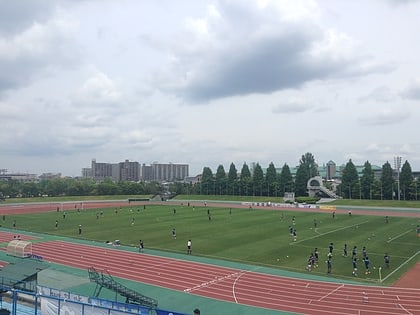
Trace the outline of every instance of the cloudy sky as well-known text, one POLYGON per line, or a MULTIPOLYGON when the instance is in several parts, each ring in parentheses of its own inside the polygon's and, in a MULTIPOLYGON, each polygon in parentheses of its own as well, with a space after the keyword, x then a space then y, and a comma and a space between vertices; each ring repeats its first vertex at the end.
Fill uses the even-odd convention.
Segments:
POLYGON ((409 161, 414 170, 420 170, 420 2, 415 0, 357 0, 351 1, 317 0, 246 0, 148 0, 0 0, 0 168, 13 172, 60 172, 64 175, 77 176, 83 167, 90 167, 91 160, 113 163, 127 159, 144 163, 186 163, 190 165, 190 175, 196 175, 207 165, 215 172, 221 163, 227 171, 232 161, 240 171, 243 163, 259 162, 265 168, 272 161, 276 167, 297 165, 303 153, 311 152, 320 165, 332 160, 341 166, 351 158, 356 165, 367 161, 380 166, 398 156, 409 161))

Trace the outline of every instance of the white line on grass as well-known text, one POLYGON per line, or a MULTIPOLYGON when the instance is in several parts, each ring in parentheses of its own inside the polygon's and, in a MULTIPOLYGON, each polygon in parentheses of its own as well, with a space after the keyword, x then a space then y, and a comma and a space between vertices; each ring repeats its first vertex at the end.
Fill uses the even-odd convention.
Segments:
POLYGON ((338 231, 339 231, 354 227, 354 226, 358 226, 369 222, 370 221, 365 221, 360 223, 359 223, 349 226, 344 227, 334 230, 330 231, 326 233, 321 233, 312 237, 306 238, 299 241, 290 242, 289 245, 296 244, 322 236, 337 232, 338 231))
POLYGON ((404 266, 406 264, 420 253, 420 251, 419 251, 413 255, 409 258, 407 260, 394 270, 381 280, 384 281, 394 273, 404 266))
POLYGON ((410 233, 411 232, 413 231, 411 230, 409 230, 396 236, 392 238, 388 238, 390 239, 386 242, 389 243, 390 243, 390 242, 399 238, 405 235, 406 234, 410 233))

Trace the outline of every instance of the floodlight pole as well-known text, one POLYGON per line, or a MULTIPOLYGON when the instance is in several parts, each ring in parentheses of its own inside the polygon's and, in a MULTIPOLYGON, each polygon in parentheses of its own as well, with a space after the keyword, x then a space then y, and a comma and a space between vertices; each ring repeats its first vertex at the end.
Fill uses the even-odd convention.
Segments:
POLYGON ((398 200, 400 200, 400 175, 401 159, 403 159, 399 156, 395 157, 394 158, 394 168, 396 169, 397 173, 397 182, 398 196, 398 200))

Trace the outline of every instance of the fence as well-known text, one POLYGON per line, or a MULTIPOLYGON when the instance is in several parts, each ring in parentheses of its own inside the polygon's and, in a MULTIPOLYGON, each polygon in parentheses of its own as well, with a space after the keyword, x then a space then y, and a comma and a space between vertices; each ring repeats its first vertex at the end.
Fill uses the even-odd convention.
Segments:
POLYGON ((65 315, 69 314, 92 315, 127 315, 131 314, 144 315, 187 315, 187 314, 157 309, 151 309, 140 305, 130 304, 89 297, 47 287, 37 286, 37 293, 10 288, 0 284, 0 315, 65 315))

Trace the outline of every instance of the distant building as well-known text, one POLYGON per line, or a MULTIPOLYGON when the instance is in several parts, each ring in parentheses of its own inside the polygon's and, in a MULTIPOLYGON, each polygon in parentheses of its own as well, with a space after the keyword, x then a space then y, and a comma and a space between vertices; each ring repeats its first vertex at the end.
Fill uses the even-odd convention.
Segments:
POLYGON ((140 166, 139 162, 130 162, 129 160, 125 160, 125 162, 120 162, 118 165, 119 181, 129 181, 138 182, 140 179, 140 166))
POLYGON ((336 164, 332 161, 331 160, 327 163, 326 170, 326 174, 325 179, 327 180, 331 180, 335 178, 336 176, 336 164))
POLYGON ((40 175, 39 174, 39 179, 42 180, 48 180, 61 178, 62 174, 60 173, 44 173, 40 175))
POLYGON ((22 173, 0 173, 0 180, 15 180, 21 182, 27 183, 34 182, 38 182, 39 180, 37 175, 36 174, 22 173))
POLYGON ((82 168, 82 177, 89 177, 98 182, 102 181, 106 178, 110 178, 114 181, 149 181, 166 182, 183 181, 189 174, 189 164, 175 164, 171 163, 163 164, 155 162, 150 165, 143 164, 141 165, 137 162, 131 162, 128 160, 118 163, 100 163, 96 162, 96 159, 92 159, 92 168, 82 168))
POLYGON ((141 176, 142 180, 147 181, 155 181, 160 182, 165 181, 167 182, 182 181, 189 176, 189 164, 175 164, 171 163, 165 164, 154 162, 150 166, 142 165, 141 176))
POLYGON ((97 164, 96 159, 92 159, 91 166, 91 175, 94 180, 98 182, 102 181, 106 178, 112 178, 112 173, 113 164, 109 163, 98 163, 97 164))

